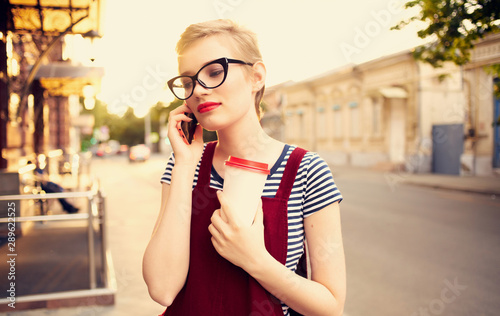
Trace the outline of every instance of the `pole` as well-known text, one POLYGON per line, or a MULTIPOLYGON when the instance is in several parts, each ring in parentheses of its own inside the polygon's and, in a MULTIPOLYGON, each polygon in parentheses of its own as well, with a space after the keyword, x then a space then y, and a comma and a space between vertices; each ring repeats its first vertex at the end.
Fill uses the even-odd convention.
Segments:
POLYGON ((95 196, 91 197, 93 198, 89 198, 88 203, 88 245, 89 265, 89 269, 90 289, 95 289, 97 286, 96 278, 95 261, 95 251, 94 234, 94 230, 93 226, 94 222, 94 207, 98 208, 95 201, 95 196))
POLYGON ((145 143, 148 148, 152 149, 151 138, 151 108, 147 113, 144 120, 145 124, 145 143))
POLYGON ((9 15, 10 10, 8 1, 0 0, 0 11, 3 15, 0 21, 0 30, 1 34, 0 45, 0 169, 7 169, 7 161, 4 156, 7 145, 7 126, 9 110, 8 111, 9 103, 9 93, 7 67, 7 48, 6 44, 9 15))
POLYGON ((167 127, 166 125, 166 121, 168 117, 168 112, 164 111, 160 114, 159 123, 159 137, 160 135, 159 144, 159 150, 162 154, 166 152, 166 143, 165 141, 167 137, 168 133, 167 127))
POLYGON ((5 30, 2 30, 2 38, 0 41, 0 169, 7 169, 7 161, 4 156, 5 154, 5 149, 7 149, 7 124, 9 117, 9 91, 7 73, 7 59, 6 34, 5 30))

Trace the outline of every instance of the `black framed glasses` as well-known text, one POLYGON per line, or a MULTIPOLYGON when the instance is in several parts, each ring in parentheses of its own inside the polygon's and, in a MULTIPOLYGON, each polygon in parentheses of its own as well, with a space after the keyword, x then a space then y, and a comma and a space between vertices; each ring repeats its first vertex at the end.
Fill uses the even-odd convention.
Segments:
POLYGON ((205 65, 193 76, 188 76, 186 75, 174 77, 167 82, 169 88, 176 97, 181 100, 185 100, 192 96, 197 81, 203 88, 211 89, 216 88, 223 84, 226 79, 228 71, 228 64, 232 63, 253 66, 253 64, 238 60, 224 57, 210 62, 205 65))

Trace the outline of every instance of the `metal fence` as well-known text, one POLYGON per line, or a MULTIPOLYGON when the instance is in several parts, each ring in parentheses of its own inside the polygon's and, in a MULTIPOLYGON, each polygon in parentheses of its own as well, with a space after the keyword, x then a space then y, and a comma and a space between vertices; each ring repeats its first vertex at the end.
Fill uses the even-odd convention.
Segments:
MULTIPOLYGON (((84 213, 70 214, 39 215, 33 216, 16 216, 15 220, 16 224, 24 222, 41 222, 64 221, 87 221, 88 252, 89 272, 89 289, 85 290, 50 293, 45 293, 15 297, 18 303, 22 302, 45 301, 58 298, 79 297, 90 297, 94 295, 113 295, 113 302, 116 291, 116 284, 111 256, 107 248, 106 231, 106 197, 100 189, 97 183, 94 183, 90 190, 82 192, 74 192, 34 194, 4 195, 0 196, 0 201, 33 200, 33 201, 58 199, 63 198, 83 198, 87 199, 88 207, 88 212, 84 213), (95 238, 100 239, 102 264, 100 261, 101 272, 97 270, 95 238), (103 287, 97 287, 97 271, 102 277, 103 287)), ((5 217, 0 219, 0 223, 5 223, 12 222, 12 219, 5 217)), ((1 305, 8 304, 9 300, 4 298, 0 300, 1 305)))

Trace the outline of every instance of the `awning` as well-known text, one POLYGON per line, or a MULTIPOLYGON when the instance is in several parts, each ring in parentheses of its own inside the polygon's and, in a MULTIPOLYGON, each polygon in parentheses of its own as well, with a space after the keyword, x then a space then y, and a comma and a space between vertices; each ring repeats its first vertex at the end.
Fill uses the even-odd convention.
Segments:
POLYGON ((92 30, 99 32, 102 24, 102 9, 104 5, 104 0, 7 0, 7 29, 16 33, 22 33, 52 35, 57 35, 63 32, 71 25, 80 20, 82 20, 74 25, 69 33, 78 34, 84 34, 92 30))
POLYGON ((47 90, 50 95, 57 96, 82 95, 82 90, 85 85, 93 85, 96 90, 96 93, 99 93, 101 79, 104 74, 104 67, 89 67, 62 62, 55 62, 40 66, 40 67, 34 78, 40 80, 43 87, 47 90))

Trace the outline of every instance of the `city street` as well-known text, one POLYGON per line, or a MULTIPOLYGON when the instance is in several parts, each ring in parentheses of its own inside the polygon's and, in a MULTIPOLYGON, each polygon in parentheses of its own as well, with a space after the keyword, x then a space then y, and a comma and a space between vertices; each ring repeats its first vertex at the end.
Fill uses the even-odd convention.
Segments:
MULTIPOLYGON (((333 169, 334 177, 345 199, 341 204, 344 241, 347 265, 348 289, 345 316, 415 316, 426 315, 481 316, 498 315, 500 286, 500 197, 434 189, 389 182, 395 175, 382 172, 338 167, 333 169)), ((160 177, 166 164, 167 157, 156 154, 146 163, 129 163, 125 156, 118 157, 94 158, 91 172, 99 177, 107 197, 109 244, 113 258, 118 288, 115 307, 85 307, 43 311, 43 315, 76 315, 80 316, 103 315, 113 316, 144 315, 159 315, 163 308, 150 299, 141 274, 142 255, 156 218, 160 200, 160 177)), ((39 311, 27 311, 11 315, 41 315, 39 311)))

